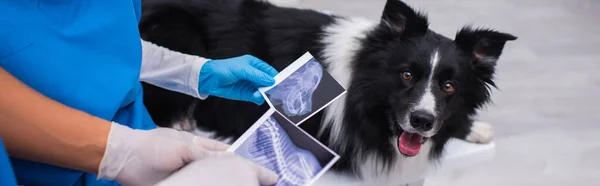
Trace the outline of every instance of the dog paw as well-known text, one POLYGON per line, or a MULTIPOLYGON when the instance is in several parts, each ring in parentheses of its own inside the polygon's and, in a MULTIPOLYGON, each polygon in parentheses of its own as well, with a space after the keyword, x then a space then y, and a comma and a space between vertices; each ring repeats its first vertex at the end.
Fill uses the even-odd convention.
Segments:
POLYGON ((174 122, 172 128, 176 130, 183 131, 192 132, 197 129, 197 125, 194 119, 188 118, 175 123, 174 122))
POLYGON ((269 2, 277 6, 284 7, 294 7, 298 6, 299 0, 263 0, 269 2))
POLYGON ((477 122, 473 122, 470 132, 466 137, 466 141, 483 144, 491 142, 493 138, 493 128, 490 124, 483 122, 479 122, 475 121, 477 122))

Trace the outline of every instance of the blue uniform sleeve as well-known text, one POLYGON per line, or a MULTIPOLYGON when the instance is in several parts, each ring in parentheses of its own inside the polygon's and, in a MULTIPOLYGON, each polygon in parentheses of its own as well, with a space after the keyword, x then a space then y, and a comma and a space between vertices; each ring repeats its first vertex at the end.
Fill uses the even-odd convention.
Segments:
POLYGON ((0 27, 0 67, 2 66, 4 61, 3 59, 31 45, 32 44, 28 38, 18 33, 18 30, 9 22, 5 22, 0 19, 0 22, 3 26, 0 27))
POLYGON ((17 185, 15 176, 5 148, 4 147, 2 140, 0 138, 0 184, 7 186, 15 186, 17 185))

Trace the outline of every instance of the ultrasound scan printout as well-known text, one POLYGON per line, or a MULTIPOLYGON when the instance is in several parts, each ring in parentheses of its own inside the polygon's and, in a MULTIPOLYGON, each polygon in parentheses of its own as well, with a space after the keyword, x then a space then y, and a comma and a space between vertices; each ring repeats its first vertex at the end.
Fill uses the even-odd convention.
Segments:
POLYGON ((276 83, 272 86, 259 89, 265 98, 266 102, 273 108, 291 122, 298 125, 330 104, 342 95, 347 92, 310 53, 306 53, 279 73, 275 78, 276 83))
POLYGON ((270 109, 247 131, 235 142, 228 150, 259 165, 274 171, 280 176, 276 186, 307 186, 313 183, 323 174, 339 159, 338 155, 320 143, 295 125, 291 123, 273 109, 270 109))

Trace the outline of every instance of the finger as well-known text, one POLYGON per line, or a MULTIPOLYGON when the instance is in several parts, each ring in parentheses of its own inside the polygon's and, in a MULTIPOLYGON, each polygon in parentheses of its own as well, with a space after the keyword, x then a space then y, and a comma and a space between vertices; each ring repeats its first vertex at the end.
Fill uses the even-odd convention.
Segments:
POLYGON ((184 161, 186 164, 197 160, 208 158, 227 157, 225 156, 236 155, 232 152, 229 152, 224 150, 222 151, 213 151, 206 149, 201 146, 191 145, 189 145, 190 153, 188 156, 185 156, 184 161))
POLYGON ((226 151, 230 146, 230 145, 214 140, 206 138, 195 136, 192 141, 192 143, 198 145, 207 150, 212 151, 226 151))
POLYGON ((274 78, 263 72, 253 67, 249 68, 240 68, 237 72, 231 73, 239 80, 244 80, 249 81, 254 84, 255 84, 260 87, 265 87, 273 85, 275 82, 274 78))
POLYGON ((253 163, 251 163, 255 168, 256 172, 257 172, 260 185, 272 185, 276 184, 279 178, 279 176, 274 172, 262 166, 257 165, 253 163))
POLYGON ((278 71, 270 65, 262 60, 252 56, 252 61, 251 59, 250 65, 260 70, 261 71, 266 73, 271 76, 276 76, 278 73, 278 71))
POLYGON ((192 145, 187 145, 188 150, 189 148, 189 153, 184 156, 183 157, 183 162, 186 164, 190 163, 197 160, 205 158, 211 155, 212 151, 209 151, 200 146, 192 145))
POLYGON ((224 96, 223 98, 234 100, 250 102, 260 105, 264 104, 265 100, 264 99, 258 90, 258 87, 254 84, 248 81, 244 80, 245 81, 239 81, 238 83, 222 87, 220 88, 224 91, 229 92, 228 96, 224 96))
POLYGON ((252 96, 252 102, 253 102, 258 105, 260 106, 260 105, 264 104, 265 100, 261 93, 259 91, 255 91, 252 96))

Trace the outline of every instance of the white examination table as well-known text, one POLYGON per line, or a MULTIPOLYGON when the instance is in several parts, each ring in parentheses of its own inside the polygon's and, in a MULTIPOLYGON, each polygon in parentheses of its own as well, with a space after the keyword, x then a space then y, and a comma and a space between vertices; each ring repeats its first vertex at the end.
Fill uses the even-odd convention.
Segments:
POLYGON ((442 159, 441 164, 435 167, 431 166, 427 169, 426 173, 420 176, 416 176, 408 183, 403 183, 399 180, 390 179, 385 182, 387 183, 365 183, 359 182, 348 177, 336 175, 330 171, 326 173, 316 181, 316 182, 313 186, 389 186, 423 186, 426 178, 432 175, 456 169, 471 166, 486 161, 491 160, 495 154, 495 146, 494 142, 486 144, 475 144, 456 139, 451 139, 446 146, 446 152, 442 159))

